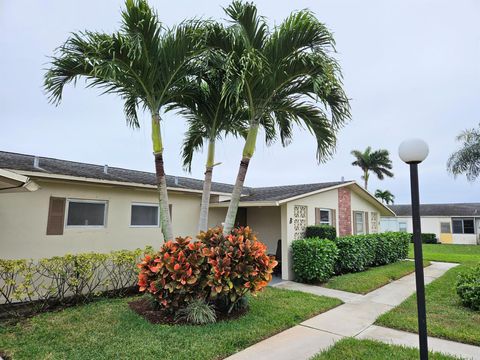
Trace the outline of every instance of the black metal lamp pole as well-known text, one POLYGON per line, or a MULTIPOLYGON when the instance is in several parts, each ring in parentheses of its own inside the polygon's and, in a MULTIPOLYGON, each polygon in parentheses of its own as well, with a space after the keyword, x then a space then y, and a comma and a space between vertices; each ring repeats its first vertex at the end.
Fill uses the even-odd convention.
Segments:
POLYGON ((413 238, 414 246, 414 252, 417 300, 418 322, 419 337, 420 357, 421 360, 428 360, 427 326, 426 317, 425 291, 424 282, 423 258, 421 236, 421 226, 419 206, 419 195, 418 172, 418 162, 410 162, 411 199, 412 205, 413 238))

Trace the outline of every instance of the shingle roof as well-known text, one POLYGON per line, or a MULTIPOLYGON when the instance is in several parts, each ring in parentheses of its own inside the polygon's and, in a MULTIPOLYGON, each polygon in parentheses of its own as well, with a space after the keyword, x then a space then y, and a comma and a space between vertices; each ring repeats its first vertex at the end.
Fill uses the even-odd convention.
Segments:
MULTIPOLYGON (((104 171, 104 166, 63 160, 45 157, 39 157, 39 168, 34 166, 34 160, 35 156, 9 152, 0 151, 0 168, 23 171, 42 172, 46 174, 67 175, 77 177, 151 185, 156 185, 156 175, 152 173, 109 166, 106 174, 104 171)), ((350 183, 350 181, 331 182, 308 184, 278 186, 257 188, 245 187, 242 192, 245 196, 242 197, 241 201, 275 201, 287 199, 300 195, 342 184, 350 183)), ((199 190, 203 190, 203 181, 191 178, 167 175, 167 186, 171 188, 199 190)), ((233 189, 233 185, 222 183, 212 182, 212 191, 222 193, 231 193, 233 189)))
POLYGON ((264 201, 277 201, 291 198, 300 195, 335 186, 347 183, 351 183, 347 181, 331 182, 309 184, 291 185, 268 187, 250 188, 250 195, 241 198, 241 202, 264 201))
MULTIPOLYGON (((156 185, 156 177, 154 173, 126 169, 114 167, 108 167, 107 175, 105 174, 103 165, 98 165, 76 162, 44 157, 39 157, 39 168, 34 167, 34 156, 9 152, 0 151, 0 168, 13 170, 42 172, 48 174, 64 175, 122 182, 152 185, 156 185)), ((203 181, 191 178, 167 175, 167 186, 173 188, 184 189, 203 190, 203 181)), ((222 193, 232 193, 233 185, 214 182, 212 184, 212 191, 222 193)), ((248 195, 249 189, 245 188, 243 193, 248 195)))
MULTIPOLYGON (((421 216, 480 216, 480 203, 452 203, 450 204, 424 204, 420 205, 420 212, 421 216)), ((411 205, 389 205, 388 207, 395 212, 397 216, 411 216, 411 205)))

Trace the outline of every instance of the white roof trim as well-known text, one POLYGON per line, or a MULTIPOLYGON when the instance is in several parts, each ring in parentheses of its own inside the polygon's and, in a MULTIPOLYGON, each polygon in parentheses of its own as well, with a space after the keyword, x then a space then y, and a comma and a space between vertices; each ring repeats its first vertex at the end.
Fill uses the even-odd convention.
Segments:
POLYGON ((39 186, 28 177, 15 172, 3 169, 0 169, 0 179, 2 178, 8 180, 7 183, 11 183, 13 185, 5 188, 0 188, 0 192, 5 193, 19 192, 28 191, 35 191, 39 189, 39 186))
POLYGON ((286 203, 295 200, 314 195, 324 192, 336 189, 342 187, 350 185, 356 183, 353 181, 349 182, 348 182, 341 184, 332 186, 320 189, 310 192, 301 194, 293 197, 280 200, 277 202, 280 204, 286 203))
MULTIPOLYGON (((239 207, 267 207, 278 206, 280 205, 278 201, 249 201, 243 202, 239 201, 239 207)), ((225 208, 229 206, 230 202, 231 201, 223 201, 225 202, 214 203, 210 203, 209 207, 214 208, 225 208)))
MULTIPOLYGON (((124 186, 135 187, 149 189, 155 189, 158 187, 155 185, 146 184, 131 182, 126 182, 107 180, 93 178, 73 176, 38 172, 26 171, 18 171, 20 174, 28 176, 41 178, 58 180, 75 181, 107 185, 124 186)), ((171 187, 167 187, 167 190, 173 191, 193 193, 198 193, 200 194, 204 191, 199 190, 184 188, 171 187)), ((211 191, 211 194, 216 195, 226 195, 230 196, 230 193, 225 193, 221 192, 211 191)))

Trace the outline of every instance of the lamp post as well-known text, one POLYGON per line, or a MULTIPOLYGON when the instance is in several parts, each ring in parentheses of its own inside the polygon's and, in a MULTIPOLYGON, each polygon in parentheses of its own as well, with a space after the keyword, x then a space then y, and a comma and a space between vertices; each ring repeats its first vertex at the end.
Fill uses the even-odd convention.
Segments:
POLYGON ((401 160, 410 165, 411 196, 412 208, 413 236, 415 268, 416 286, 418 321, 420 356, 420 360, 428 360, 427 326, 426 319, 425 290, 424 281, 423 260, 421 236, 421 226, 419 206, 418 164, 422 162, 427 156, 429 152, 428 146, 422 139, 411 139, 403 141, 400 145, 398 151, 401 160))

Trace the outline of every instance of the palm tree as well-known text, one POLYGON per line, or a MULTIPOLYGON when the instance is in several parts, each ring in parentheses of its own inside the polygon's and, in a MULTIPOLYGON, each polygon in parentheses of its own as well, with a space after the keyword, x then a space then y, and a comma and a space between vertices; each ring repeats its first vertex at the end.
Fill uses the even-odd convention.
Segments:
POLYGON ((384 203, 388 205, 389 204, 393 204, 394 202, 395 197, 389 190, 385 190, 383 191, 379 189, 378 188, 375 192, 375 197, 379 199, 384 203))
POLYGON ((118 94, 124 102, 124 108, 127 124, 135 128, 139 126, 137 112, 139 108, 149 111, 151 115, 151 131, 159 196, 161 228, 165 240, 173 239, 173 235, 169 212, 166 180, 163 157, 164 148, 160 128, 161 121, 160 112, 163 107, 171 102, 188 77, 191 70, 192 58, 202 44, 200 40, 201 26, 200 22, 186 22, 173 29, 165 29, 154 12, 145 0, 126 0, 126 8, 122 12, 122 25, 120 31, 110 34, 88 31, 73 33, 62 46, 58 48, 45 77, 44 87, 51 102, 57 105, 61 102, 64 86, 72 81, 74 85, 79 78, 84 78, 89 82, 88 87, 99 87, 106 93, 118 94))
POLYGON ((224 10, 231 20, 230 25, 212 24, 208 30, 207 45, 222 52, 226 57, 226 79, 222 91, 226 98, 231 98, 240 107, 246 106, 248 114, 248 131, 235 184, 224 224, 224 235, 229 234, 233 227, 249 163, 254 153, 259 127, 271 132, 277 129, 283 146, 290 142, 294 125, 304 125, 317 139, 317 157, 320 162, 328 159, 335 150, 336 132, 350 117, 350 109, 348 100, 342 88, 340 69, 334 58, 329 55, 334 49, 334 41, 331 34, 323 24, 319 22, 311 12, 306 10, 294 12, 277 27, 270 31, 265 18, 258 15, 256 6, 252 3, 245 3, 236 0, 224 10))
POLYGON ((363 152, 356 150, 351 151, 351 154, 357 159, 351 164, 361 168, 363 172, 362 178, 364 181, 364 186, 367 191, 368 187, 369 173, 372 172, 379 178, 377 179, 383 180, 385 176, 389 177, 393 177, 395 175, 390 171, 392 168, 392 163, 390 159, 388 150, 381 149, 373 151, 369 145, 363 152))
POLYGON ((457 136, 456 140, 462 143, 462 147, 450 156, 447 163, 447 170, 455 176, 455 177, 461 174, 465 174, 468 181, 474 181, 480 174, 480 123, 478 129, 469 129, 464 131, 457 136))
POLYGON ((198 231, 205 231, 208 227, 208 216, 213 170, 215 163, 215 142, 228 134, 236 136, 240 135, 245 136, 245 114, 243 110, 227 102, 222 95, 222 89, 225 78, 225 72, 222 66, 224 58, 213 52, 206 55, 200 69, 197 79, 185 84, 185 88, 176 102, 169 106, 167 110, 176 110, 187 119, 188 127, 183 144, 182 157, 185 170, 190 171, 194 152, 207 147, 207 159, 205 167, 205 175, 202 195, 201 208, 198 226, 198 231))

